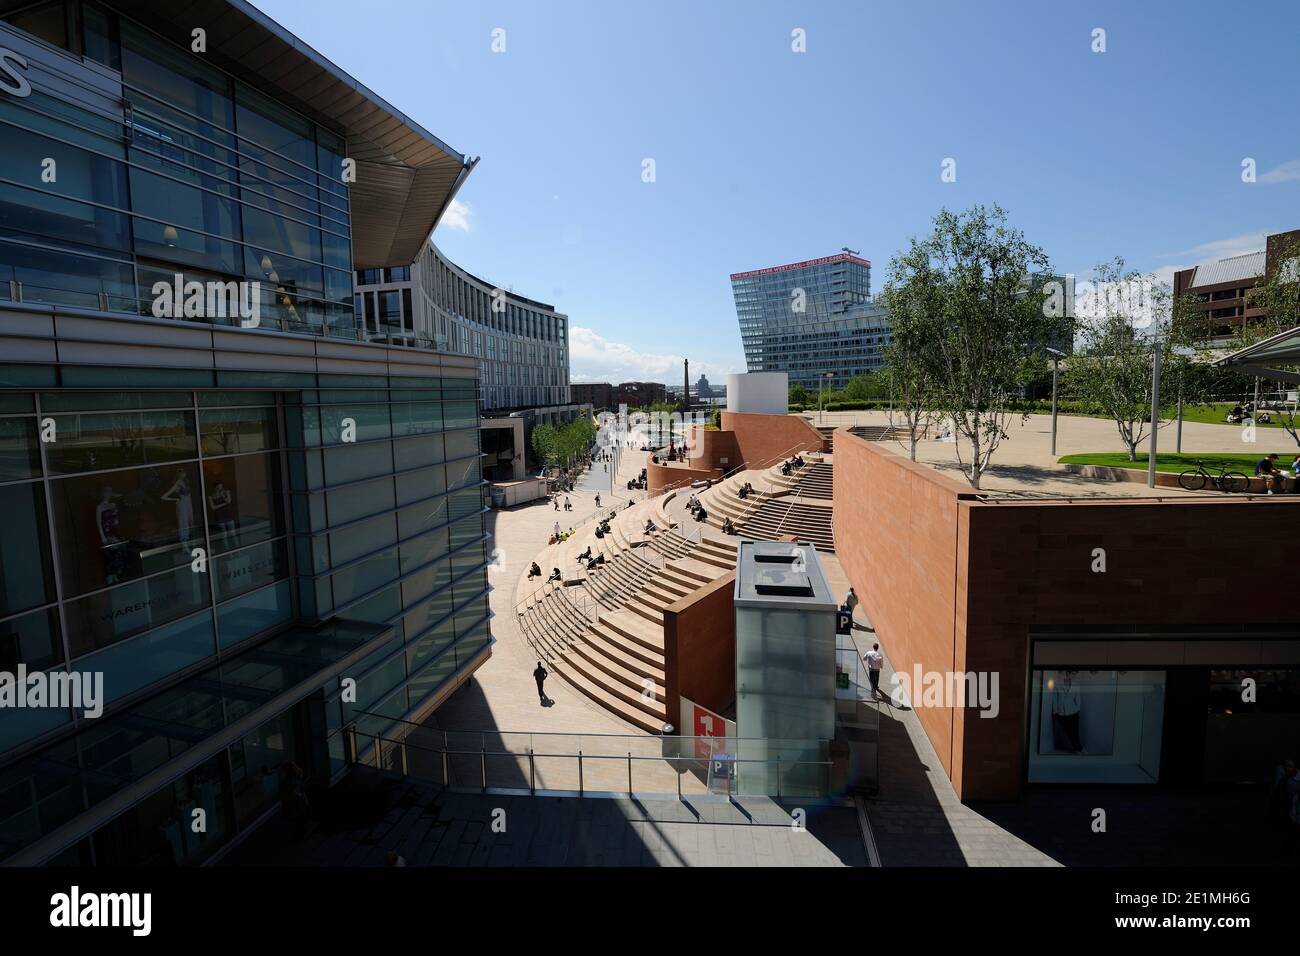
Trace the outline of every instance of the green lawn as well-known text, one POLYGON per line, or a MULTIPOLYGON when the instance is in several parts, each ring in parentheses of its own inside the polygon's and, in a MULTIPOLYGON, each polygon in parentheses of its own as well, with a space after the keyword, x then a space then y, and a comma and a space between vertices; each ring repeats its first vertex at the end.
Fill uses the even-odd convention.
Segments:
MULTIPOLYGON (((1184 405, 1183 421, 1217 424, 1227 424, 1226 417, 1229 410, 1233 407, 1234 403, 1221 403, 1212 405, 1184 405)), ((1269 428, 1281 428, 1280 424, 1276 421, 1277 415, 1273 413, 1273 421, 1259 424, 1258 427, 1269 428)), ((1174 417, 1170 412, 1164 412, 1170 417, 1174 417)))
MULTIPOLYGON (((1247 476, 1254 476, 1256 463, 1267 454, 1268 450, 1259 450, 1246 454, 1191 454, 1157 453, 1156 471, 1176 473, 1195 468, 1198 460, 1203 461, 1207 469, 1213 474, 1217 474, 1219 468, 1239 472, 1247 476)), ((1145 471, 1149 465, 1147 453, 1138 452, 1136 461, 1129 461, 1127 454, 1120 452, 1105 452, 1068 455, 1060 458, 1059 462, 1065 464, 1086 464, 1135 469, 1145 471)), ((1279 456, 1277 463, 1279 468, 1288 470, 1298 451, 1294 448, 1290 449, 1274 448, 1279 456)))

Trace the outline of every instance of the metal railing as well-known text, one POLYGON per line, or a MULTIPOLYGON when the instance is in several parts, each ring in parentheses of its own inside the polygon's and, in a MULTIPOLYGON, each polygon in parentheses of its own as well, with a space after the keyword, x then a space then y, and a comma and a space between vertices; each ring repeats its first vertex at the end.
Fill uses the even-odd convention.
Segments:
POLYGON ((351 766, 365 766, 441 786, 529 793, 623 794, 706 795, 765 795, 778 797, 824 797, 832 791, 832 765, 825 741, 783 741, 746 738, 543 734, 477 734, 442 731, 407 724, 387 733, 363 731, 354 724, 343 729, 344 757, 351 766))

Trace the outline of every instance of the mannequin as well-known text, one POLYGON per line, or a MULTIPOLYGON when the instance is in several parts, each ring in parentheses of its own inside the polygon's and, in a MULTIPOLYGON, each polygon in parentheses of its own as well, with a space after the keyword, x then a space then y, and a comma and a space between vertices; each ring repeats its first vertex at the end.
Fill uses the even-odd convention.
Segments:
POLYGON ((186 542, 190 540, 193 521, 193 513, 191 496, 187 475, 183 469, 178 469, 173 483, 169 489, 160 496, 162 500, 175 502, 178 537, 180 541, 186 542))
POLYGON ((110 486, 106 485, 101 488, 99 501, 96 506, 95 521, 102 547, 105 551, 105 585, 116 584, 124 576, 126 567, 126 556, 123 546, 124 542, 119 533, 120 515, 115 499, 119 497, 110 486))
POLYGON ((236 522, 232 506, 233 497, 222 481, 217 480, 208 497, 208 505, 215 524, 223 534, 228 536, 233 535, 236 529, 236 522))
POLYGON ((1052 691, 1052 713, 1054 729, 1056 733, 1057 749, 1063 749, 1073 753, 1079 753, 1083 751, 1080 734, 1081 695, 1077 680, 1077 671, 1070 670, 1062 672, 1052 691))

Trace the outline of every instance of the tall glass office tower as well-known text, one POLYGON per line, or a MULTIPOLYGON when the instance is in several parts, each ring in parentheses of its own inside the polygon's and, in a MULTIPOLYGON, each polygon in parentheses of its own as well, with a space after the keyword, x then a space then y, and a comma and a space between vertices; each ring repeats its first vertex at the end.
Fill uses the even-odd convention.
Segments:
POLYGON ((478 364, 474 357, 366 343, 353 314, 353 271, 413 261, 472 164, 241 0, 228 0, 206 24, 206 50, 193 52, 188 9, 159 0, 0 2, 0 516, 0 686, 21 674, 101 676, 104 713, 53 701, 18 708, 0 692, 0 860, 17 863, 179 864, 211 861, 302 786, 329 786, 346 774, 345 739, 422 719, 491 654, 477 402, 478 364), (176 280, 256 291, 260 322, 195 306, 176 318, 158 317, 157 297, 176 280), (200 833, 189 824, 200 808, 208 823, 200 833))
POLYGON ((883 364, 883 352, 889 337, 888 314, 871 299, 870 276, 871 263, 848 252, 821 258, 730 275, 748 372, 787 371, 791 385, 800 384, 814 391, 829 380, 832 388, 841 388, 854 377, 871 373, 883 364))

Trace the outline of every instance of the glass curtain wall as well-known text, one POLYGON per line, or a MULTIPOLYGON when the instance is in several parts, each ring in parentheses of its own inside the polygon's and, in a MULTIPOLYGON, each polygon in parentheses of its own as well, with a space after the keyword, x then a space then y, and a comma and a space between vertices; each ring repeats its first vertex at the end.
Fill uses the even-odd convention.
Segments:
POLYGON ((188 280, 258 282, 262 327, 354 338, 359 335, 353 312, 348 191, 342 180, 345 141, 131 22, 87 2, 81 22, 88 53, 122 73, 125 113, 119 122, 35 90, 27 98, 0 97, 0 130, 7 147, 0 151, 0 299, 11 296, 9 279, 21 283, 22 300, 152 315, 155 282, 172 283, 179 272, 188 280), (41 175, 44 159, 54 160, 58 176, 48 183, 41 175))
POLYGON ((294 394, 286 408, 298 599, 304 619, 331 617, 393 627, 394 638, 350 675, 357 682, 355 703, 342 701, 341 687, 330 688, 326 709, 331 755, 340 768, 343 752, 339 729, 351 722, 363 733, 385 732, 394 720, 417 709, 451 676, 489 645, 483 485, 474 380, 321 376, 323 387, 294 394))
MULTIPOLYGON (((286 532, 278 457, 281 444, 274 393, 168 392, 67 392, 0 394, 0 510, 7 518, 0 544, 0 671, 94 670, 104 674, 105 704, 111 704, 292 619, 286 532), (207 563, 206 573, 197 573, 193 562, 199 553, 207 563)), ((0 753, 75 720, 71 713, 54 710, 6 709, 0 712, 0 753)))

